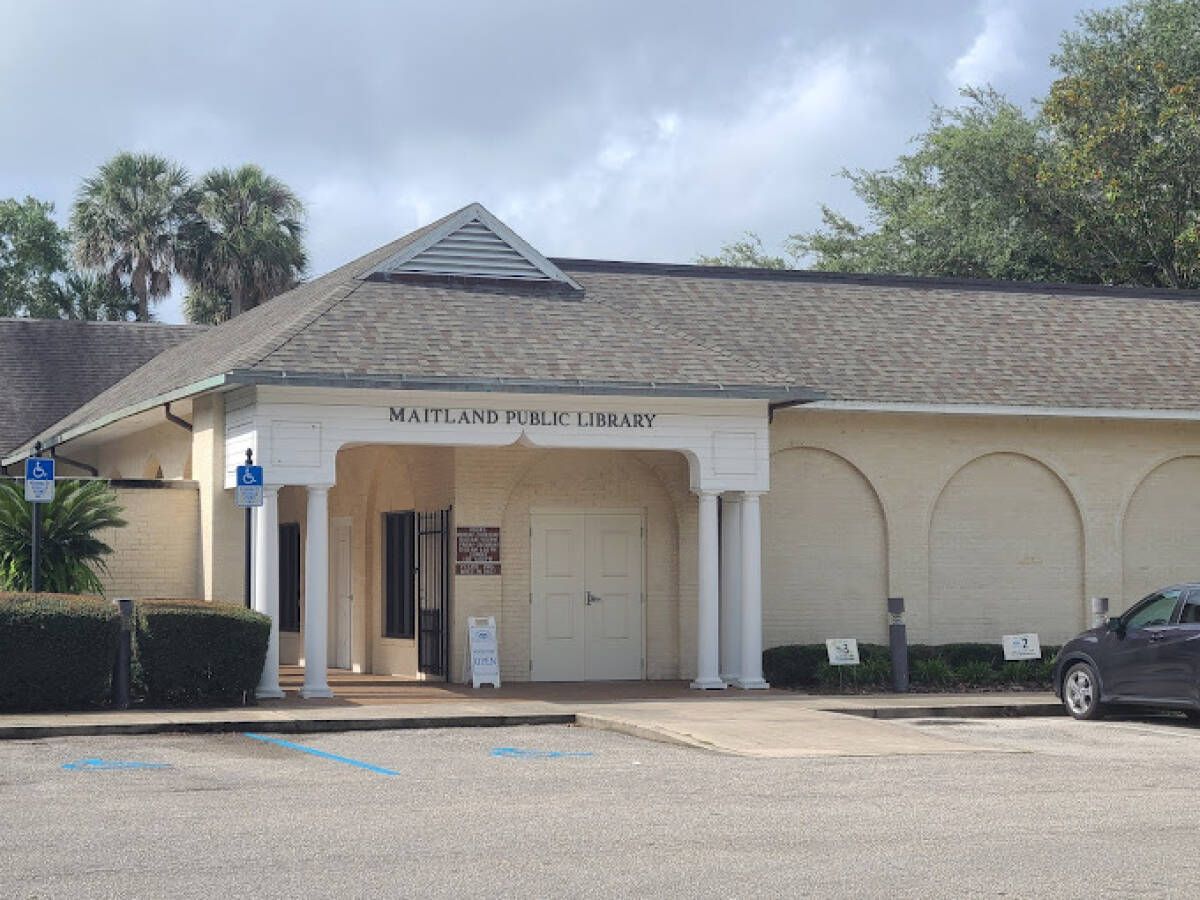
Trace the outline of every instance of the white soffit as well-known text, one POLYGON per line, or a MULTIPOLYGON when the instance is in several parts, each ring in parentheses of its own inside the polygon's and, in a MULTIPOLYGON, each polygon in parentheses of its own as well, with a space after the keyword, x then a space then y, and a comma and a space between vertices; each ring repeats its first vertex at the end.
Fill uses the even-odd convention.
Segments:
POLYGON ((399 276, 407 275, 472 277, 546 283, 554 281, 582 291, 580 286, 478 203, 472 203, 431 231, 405 247, 366 275, 399 276))

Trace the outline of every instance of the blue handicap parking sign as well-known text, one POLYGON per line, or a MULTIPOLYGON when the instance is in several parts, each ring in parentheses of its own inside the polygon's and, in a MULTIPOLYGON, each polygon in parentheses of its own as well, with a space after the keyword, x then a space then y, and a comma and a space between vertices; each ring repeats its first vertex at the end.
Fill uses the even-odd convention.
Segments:
POLYGON ((263 503, 263 466, 237 466, 236 473, 236 501, 238 507, 260 507, 263 503))
POLYGON ((55 461, 49 458, 34 457, 26 459, 25 476, 25 497, 28 502, 43 503, 51 501, 54 495, 55 461))

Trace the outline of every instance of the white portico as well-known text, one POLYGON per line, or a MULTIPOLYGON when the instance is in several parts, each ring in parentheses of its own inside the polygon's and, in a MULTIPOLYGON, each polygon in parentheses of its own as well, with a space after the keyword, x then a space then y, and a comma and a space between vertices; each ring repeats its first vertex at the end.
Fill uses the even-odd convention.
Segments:
MULTIPOLYGON (((256 515, 255 606, 279 624, 279 549, 271 537, 278 532, 280 491, 303 489, 305 506, 303 694, 308 697, 330 696, 326 678, 331 618, 330 499, 342 479, 357 477, 345 461, 361 448, 422 448, 424 452, 449 456, 494 448, 510 457, 520 449, 542 452, 542 459, 606 460, 674 456, 686 467, 686 488, 694 495, 695 547, 669 550, 678 567, 689 557, 696 560, 695 576, 681 572, 675 587, 676 618, 687 624, 681 628, 676 674, 692 670, 695 688, 724 688, 730 680, 744 688, 761 688, 761 584, 758 497, 768 486, 767 402, 758 400, 564 394, 399 391, 264 384, 235 390, 225 401, 226 487, 232 487, 235 461, 251 449, 264 466, 267 481, 263 506, 256 515), (718 497, 725 498, 725 547, 718 537, 718 497), (723 671, 720 662, 746 660, 733 671, 723 671), (695 638, 684 638, 682 630, 694 627, 695 638)), ((501 596, 503 579, 537 580, 530 572, 546 548, 532 545, 535 523, 573 521, 589 515, 610 532, 609 545, 625 555, 638 555, 650 576, 665 563, 659 557, 667 528, 613 487, 614 500, 597 503, 593 509, 565 508, 541 487, 536 465, 527 478, 538 501, 510 503, 511 508, 495 521, 463 521, 481 483, 478 471, 456 471, 449 495, 459 530, 490 528, 498 531, 500 544, 521 547, 526 558, 504 563, 512 572, 459 567, 454 575, 452 623, 495 611, 489 595, 501 596), (641 539, 631 554, 611 541, 612 526, 623 518, 644 520, 641 539)), ((527 648, 529 677, 538 677, 539 655, 549 654, 555 635, 560 647, 573 637, 564 630, 575 614, 575 598, 554 595, 540 609, 531 587, 528 620, 510 614, 502 622, 502 636, 520 626, 530 633, 504 644, 515 654, 527 648)), ((633 658, 638 667, 615 669, 612 677, 644 677, 665 672, 661 660, 646 660, 662 618, 647 601, 653 577, 647 579, 627 613, 637 617, 628 635, 616 630, 606 645, 629 653, 627 636, 640 641, 633 658)), ((583 607, 596 606, 603 619, 594 628, 612 629, 627 611, 610 611, 618 603, 612 573, 599 572, 591 584, 609 577, 610 600, 599 590, 586 589, 583 607)), ((279 628, 274 628, 260 690, 263 696, 278 696, 279 628)), ((353 628, 367 630, 382 620, 379 596, 359 598, 353 628)), ((381 664, 369 658, 370 635, 361 634, 352 643, 351 663, 364 671, 381 664)), ((552 552, 551 573, 566 571, 569 549, 552 552)), ((361 566, 378 567, 379 559, 360 551, 361 566)), ((675 528, 668 539, 678 544, 690 528, 675 528)), ((363 530, 371 528, 371 516, 383 510, 365 512, 363 530)), ((602 659, 591 668, 593 672, 606 672, 602 659)), ((591 653, 606 643, 590 639, 591 653)), ((621 480, 619 472, 605 476, 609 483, 621 480)), ((601 535, 595 552, 606 553, 601 535)))

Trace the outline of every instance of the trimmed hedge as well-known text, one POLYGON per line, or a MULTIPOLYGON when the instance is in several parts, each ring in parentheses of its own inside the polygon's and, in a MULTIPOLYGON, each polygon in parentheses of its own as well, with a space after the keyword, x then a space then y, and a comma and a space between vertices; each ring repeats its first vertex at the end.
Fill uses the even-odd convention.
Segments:
MULTIPOLYGON (((1043 647, 1043 660, 1021 661, 1005 661, 1000 644, 957 643, 942 645, 909 645, 908 650, 910 686, 931 689, 983 688, 1010 685, 1043 688, 1050 688, 1054 660, 1059 647, 1043 647)), ((763 654, 764 678, 774 686, 795 688, 891 690, 891 660, 889 647, 872 644, 858 644, 860 664, 856 666, 833 666, 829 665, 825 644, 811 645, 786 645, 767 649, 763 654)))
POLYGON ((98 597, 83 595, 0 593, 0 710, 30 710, 82 708, 103 703, 109 699, 120 621, 115 605, 98 597))
POLYGON ((149 703, 168 705, 211 705, 241 702, 258 684, 264 663, 270 629, 270 618, 237 605, 190 600, 144 600, 135 603, 135 649, 137 674, 149 703))

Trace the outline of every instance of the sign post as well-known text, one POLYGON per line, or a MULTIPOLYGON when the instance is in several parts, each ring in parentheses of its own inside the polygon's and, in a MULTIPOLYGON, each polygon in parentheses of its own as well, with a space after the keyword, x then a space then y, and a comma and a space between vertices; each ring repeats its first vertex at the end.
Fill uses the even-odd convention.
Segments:
POLYGON ((246 464, 236 468, 236 506, 245 508, 245 560, 244 587, 245 605, 247 609, 251 608, 252 556, 252 508, 263 506, 263 467, 253 465, 253 450, 246 449, 246 464))
POLYGON ((35 456, 26 459, 25 476, 25 500, 31 504, 31 588, 34 593, 41 591, 40 558, 41 504, 52 501, 54 497, 55 460, 41 457, 42 445, 40 441, 35 444, 35 456))

